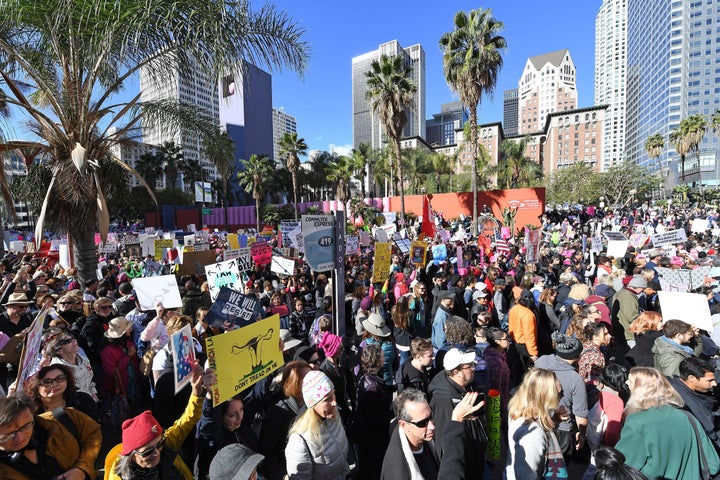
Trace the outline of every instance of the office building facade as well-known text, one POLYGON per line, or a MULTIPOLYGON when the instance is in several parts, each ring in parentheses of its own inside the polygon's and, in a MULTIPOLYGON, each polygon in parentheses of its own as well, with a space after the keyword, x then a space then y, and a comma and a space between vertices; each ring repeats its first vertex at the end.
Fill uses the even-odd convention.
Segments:
POLYGON ((625 159, 626 86, 627 48, 627 6, 628 0, 603 0, 596 17, 594 99, 595 105, 608 105, 605 121, 601 170, 605 170, 625 159))
POLYGON ((469 110, 459 101, 455 102, 447 103, 441 105, 441 112, 433 115, 433 119, 428 119, 426 123, 426 142, 434 148, 457 144, 458 129, 462 135, 462 130, 469 119, 469 110))
POLYGON ((279 143, 281 138, 287 133, 297 133, 297 122, 295 117, 286 113, 282 107, 278 109, 273 108, 272 113, 273 150, 273 158, 278 166, 285 167, 285 160, 280 153, 279 143))
POLYGON ((512 136, 518 134, 518 119, 519 115, 518 106, 518 89, 504 90, 503 101, 503 128, 507 136, 512 136))

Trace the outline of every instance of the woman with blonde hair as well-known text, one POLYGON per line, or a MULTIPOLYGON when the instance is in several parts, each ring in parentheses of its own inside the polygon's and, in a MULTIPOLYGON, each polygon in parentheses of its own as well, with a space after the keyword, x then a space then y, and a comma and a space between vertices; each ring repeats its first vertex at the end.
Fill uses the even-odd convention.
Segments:
POLYGON ((646 367, 633 367, 629 373, 628 384, 631 394, 625 409, 626 419, 620 435, 620 439, 615 448, 625 455, 627 464, 639 470, 649 478, 670 478, 678 480, 694 480, 710 477, 703 476, 701 472, 706 469, 713 475, 720 470, 720 459, 711 442, 696 419, 689 413, 683 410, 684 402, 665 377, 657 369, 646 367))
POLYGON ((508 410, 509 421, 508 430, 508 455, 504 475, 505 480, 522 480, 541 479, 545 473, 548 460, 552 459, 558 476, 565 467, 557 438, 554 433, 556 422, 553 418, 553 411, 560 415, 566 410, 559 406, 559 397, 560 385, 554 373, 548 370, 533 368, 526 374, 522 383, 509 403, 508 410))

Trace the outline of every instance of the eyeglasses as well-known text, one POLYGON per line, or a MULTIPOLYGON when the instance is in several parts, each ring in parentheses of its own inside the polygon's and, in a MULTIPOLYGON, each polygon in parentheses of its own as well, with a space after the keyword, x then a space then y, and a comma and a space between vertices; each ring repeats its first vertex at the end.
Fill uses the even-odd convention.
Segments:
POLYGON ((66 301, 62 301, 57 303, 60 305, 75 305, 75 302, 66 301))
POLYGON ((432 412, 429 416, 424 419, 417 421, 410 421, 412 420, 405 421, 419 428, 426 428, 429 423, 429 422, 433 420, 433 415, 432 412))
POLYGON ((58 342, 58 346, 62 346, 67 345, 73 342, 76 339, 73 337, 66 337, 58 342))
POLYGON ((46 378, 42 380, 39 382, 41 386, 48 387, 52 386, 54 384, 60 384, 66 382, 68 376, 64 375, 58 375, 57 377, 51 378, 46 378))
POLYGON ((505 337, 497 340, 500 341, 505 341, 509 342, 510 341, 509 337, 505 337))
POLYGON ((152 455, 157 451, 161 450, 163 447, 165 442, 165 438, 163 436, 157 444, 142 451, 137 451, 137 450, 133 453, 135 453, 143 458, 146 458, 152 455))
POLYGON ((100 310, 108 310, 112 308, 112 306, 110 305, 103 305, 96 307, 100 310))
POLYGON ((461 369, 474 369, 476 364, 475 362, 473 362, 466 364, 462 365, 461 369))
POLYGON ((0 444, 4 444, 12 440, 20 433, 25 433, 31 431, 36 421, 32 420, 14 431, 4 434, 0 434, 0 444))

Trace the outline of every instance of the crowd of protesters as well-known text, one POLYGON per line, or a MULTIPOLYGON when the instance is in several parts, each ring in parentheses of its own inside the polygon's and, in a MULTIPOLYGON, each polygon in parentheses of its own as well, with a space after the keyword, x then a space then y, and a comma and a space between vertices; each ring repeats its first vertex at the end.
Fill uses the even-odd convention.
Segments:
MULTIPOLYGON (((299 258, 293 275, 280 276, 263 267, 245 273, 244 294, 257 296, 267 316, 286 305, 280 335, 285 364, 277 371, 215 408, 209 393, 216 373, 205 366, 205 338, 225 333, 206 319, 212 302, 204 276, 176 274, 183 307, 142 309, 131 281, 135 276, 174 272, 171 264, 147 258, 107 258, 96 279, 79 282, 77 271, 29 254, 8 254, 1 263, 0 359, 0 479, 95 479, 101 470, 110 479, 326 479, 547 478, 650 479, 706 479, 720 471, 715 365, 720 357, 720 259, 714 211, 642 206, 631 210, 580 208, 549 211, 541 217, 541 242, 531 263, 522 236, 479 241, 471 237, 445 241, 449 252, 462 245, 463 258, 436 262, 430 253, 421 265, 394 246, 388 281, 376 282, 373 244, 346 258, 345 304, 334 305, 332 272, 314 272, 299 258), (713 267, 697 293, 706 296, 716 328, 705 332, 686 319, 664 318, 657 293, 661 288, 658 267, 692 269, 700 266, 713 267), (631 247, 618 259, 590 249, 590 240, 606 231, 651 235, 677 229, 686 230, 687 240, 669 249, 631 247), (170 336, 188 324, 196 340, 198 361, 189 385, 175 394, 170 336), (40 353, 29 378, 18 389, 16 382, 23 343, 37 311, 47 310, 40 353), (499 424, 489 424, 490 396, 500 409, 499 424), (691 232, 696 218, 709 221, 706 232, 691 232), (346 321, 339 329, 336 320, 340 308, 346 321), (493 441, 501 454, 488 452, 493 441)), ((224 240, 218 234, 213 241, 220 259, 224 240)), ((439 236, 425 239, 429 246, 442 243, 439 236)))

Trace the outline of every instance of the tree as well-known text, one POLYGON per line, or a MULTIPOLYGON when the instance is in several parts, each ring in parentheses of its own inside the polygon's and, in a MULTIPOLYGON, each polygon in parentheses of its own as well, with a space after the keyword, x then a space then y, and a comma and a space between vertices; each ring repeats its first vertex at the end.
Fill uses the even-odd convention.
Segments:
POLYGON ((291 133, 285 133, 281 138, 279 142, 280 155, 284 155, 286 160, 286 165, 292 176, 293 192, 295 217, 296 221, 299 218, 298 213, 298 187, 297 176, 300 165, 300 161, 299 156, 306 156, 308 148, 304 138, 299 138, 296 132, 291 133))
POLYGON ((367 167, 370 162, 370 157, 372 154, 370 145, 367 143, 360 143, 357 149, 353 149, 351 152, 352 165, 355 173, 355 177, 359 182, 361 186, 361 196, 363 200, 366 198, 366 192, 365 179, 367 172, 367 167))
POLYGON ((689 151, 689 146, 685 137, 682 131, 681 125, 671 131, 669 135, 669 141, 673 146, 680 157, 681 165, 681 181, 685 183, 685 164, 686 156, 689 151))
POLYGON ((694 151, 696 154, 699 168, 700 165, 700 151, 699 146, 704 136, 707 126, 707 122, 703 116, 698 114, 694 114, 687 117, 680 122, 681 130, 689 151, 690 152, 694 151))
POLYGON ((195 182, 204 182, 205 174, 201 164, 197 159, 184 159, 182 163, 179 165, 179 169, 183 176, 183 181, 185 188, 191 192, 194 196, 194 188, 195 182))
POLYGON ((371 103, 373 111, 378 115, 387 135, 391 140, 394 148, 396 177, 399 181, 401 210, 401 220, 405 217, 404 181, 400 142, 403 129, 407 121, 406 111, 410 105, 417 88, 409 77, 412 69, 405 64, 402 56, 389 57, 385 55, 381 55, 380 59, 371 62, 371 71, 367 72, 367 81, 368 89, 365 96, 371 103))
MULTIPOLYGON (((309 48, 303 39, 305 31, 268 3, 254 12, 248 2, 216 0, 200 2, 168 0, 9 0, 0 3, 0 89, 4 102, 29 119, 30 127, 50 162, 53 174, 37 224, 37 238, 42 237, 44 225, 69 233, 81 284, 94 277, 97 264, 93 234, 98 228, 103 239, 107 236, 109 220, 103 184, 100 179, 98 159, 109 158, 139 177, 138 173, 110 154, 112 147, 137 135, 140 123, 176 131, 182 128, 203 137, 217 126, 196 107, 172 100, 141 103, 139 94, 129 100, 118 98, 127 81, 144 69, 150 82, 160 86, 174 75, 189 76, 203 71, 211 79, 230 72, 242 74, 244 59, 254 64, 290 68, 302 73, 306 67, 309 48)), ((152 188, 141 180, 150 193, 152 188)))
MULTIPOLYGON (((490 9, 478 9, 468 12, 460 11, 455 14, 454 21, 455 29, 442 35, 439 42, 443 53, 443 64, 446 81, 451 88, 458 93, 462 102, 470 108, 471 142, 474 158, 478 157, 479 146, 477 112, 483 94, 492 92, 497 82, 499 72, 503 64, 502 52, 507 46, 506 40, 499 34, 505 26, 493 17, 490 9)), ((478 174, 475 160, 472 165, 473 217, 472 235, 477 235, 478 174)))
POLYGON ((235 167, 235 160, 234 156, 235 148, 233 141, 227 132, 216 129, 213 135, 208 136, 203 139, 203 151, 215 167, 218 178, 216 182, 215 189, 219 194, 223 206, 226 210, 228 206, 229 193, 228 189, 232 173, 235 167))
POLYGON ((659 172, 652 172, 647 168, 643 167, 633 162, 625 161, 612 166, 605 172, 598 174, 598 178, 594 194, 587 199, 595 202, 602 195, 607 198, 610 205, 621 205, 628 201, 631 196, 637 199, 645 198, 650 196, 653 190, 659 183, 659 172), (634 189, 635 193, 631 193, 634 189))
MULTIPOLYGON (((662 153, 665 145, 664 139, 661 133, 657 133, 652 135, 647 138, 644 146, 646 151, 651 159, 658 159, 662 153)), ((657 169, 661 170, 661 166, 659 164, 657 169)))
POLYGON ((435 184, 435 193, 441 193, 442 191, 441 186, 442 176, 451 174, 453 170, 453 160, 442 153, 434 153, 431 155, 432 169, 435 176, 434 180, 435 184))
POLYGON ((494 171, 497 175, 498 187, 505 189, 534 187, 538 180, 542 179, 543 173, 541 167, 535 162, 526 156, 527 145, 530 137, 526 137, 518 142, 510 140, 504 140, 501 144, 501 158, 497 166, 494 171))
POLYGON ((273 164, 267 155, 260 155, 252 154, 249 160, 240 159, 241 169, 237 174, 238 181, 244 188, 246 192, 251 194, 255 200, 256 204, 256 223, 257 231, 260 231, 260 217, 261 213, 260 206, 260 202, 264 199, 265 193, 265 186, 270 180, 275 169, 273 164))
POLYGON ((182 147, 172 142, 164 142, 160 147, 157 154, 160 159, 165 177, 165 189, 172 190, 177 189, 177 181, 183 164, 185 160, 182 151, 182 147))
POLYGON ((135 169, 138 173, 147 183, 153 190, 156 189, 157 183, 163 172, 161 158, 155 153, 148 152, 140 155, 135 165, 135 169))
POLYGON ((583 162, 576 162, 571 165, 556 171, 549 179, 547 190, 548 200, 553 203, 558 204, 567 203, 576 204, 581 202, 581 199, 592 199, 599 198, 602 194, 596 189, 597 181, 597 175, 592 168, 583 162))
POLYGON ((711 127, 716 135, 720 134, 720 110, 716 110, 716 111, 711 117, 711 127))
POLYGON ((350 157, 335 154, 327 166, 326 173, 328 180, 335 184, 337 200, 345 206, 350 197, 350 180, 353 174, 353 165, 350 157))

